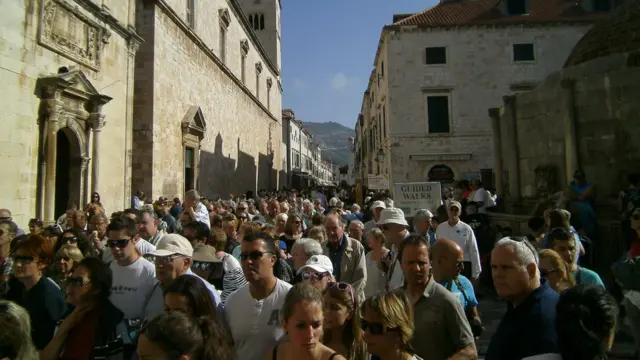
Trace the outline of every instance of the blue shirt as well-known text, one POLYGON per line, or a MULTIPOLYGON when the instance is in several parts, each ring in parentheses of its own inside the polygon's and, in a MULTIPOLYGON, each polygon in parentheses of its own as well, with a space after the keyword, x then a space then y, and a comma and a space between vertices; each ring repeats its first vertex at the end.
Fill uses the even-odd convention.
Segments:
POLYGON ((475 295, 474 289, 472 284, 468 278, 462 275, 458 275, 458 279, 462 288, 461 290, 453 280, 448 281, 444 281, 438 282, 453 294, 457 296, 464 309, 471 307, 475 307, 479 305, 479 304, 475 295))
POLYGON ((600 285, 604 288, 605 287, 599 275, 595 272, 589 269, 582 267, 578 266, 577 271, 573 273, 574 279, 576 280, 576 284, 596 285, 600 285))
POLYGON ((558 352, 556 326, 555 328, 556 306, 559 296, 557 292, 550 287, 546 280, 542 279, 541 286, 529 294, 526 299, 515 308, 510 304, 496 331, 491 338, 485 360, 514 360, 536 355, 558 352))
POLYGON ((344 252, 344 245, 346 234, 343 234, 337 246, 331 243, 327 244, 329 251, 329 257, 333 265, 333 276, 335 277, 336 281, 340 281, 340 273, 342 256, 344 252))

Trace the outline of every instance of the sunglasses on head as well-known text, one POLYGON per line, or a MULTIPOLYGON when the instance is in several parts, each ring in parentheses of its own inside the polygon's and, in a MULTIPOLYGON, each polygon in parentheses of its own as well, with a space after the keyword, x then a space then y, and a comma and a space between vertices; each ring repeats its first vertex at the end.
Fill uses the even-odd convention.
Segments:
POLYGON ((265 254, 270 254, 272 253, 268 251, 266 252, 259 251, 255 250, 257 251, 245 252, 240 253, 240 259, 244 261, 248 259, 253 260, 253 261, 261 259, 265 254))
POLYGON ((349 291, 351 298, 352 303, 355 304, 355 300, 354 295, 353 288, 350 284, 342 282, 329 282, 326 287, 326 291, 327 290, 335 288, 341 291, 349 291))
POLYGON ((90 280, 87 278, 75 276, 68 276, 64 281, 65 285, 69 286, 78 287, 85 285, 90 283, 90 280))
POLYGON ((300 277, 304 280, 314 280, 319 281, 323 279, 325 277, 329 276, 329 273, 325 272, 320 273, 316 272, 303 272, 300 277))
POLYGON ((63 243, 68 243, 73 244, 77 243, 78 240, 77 237, 73 236, 75 237, 63 237, 62 240, 63 243))
POLYGON ((387 332, 396 330, 398 328, 389 328, 385 326, 385 325, 381 323, 371 322, 361 319, 360 322, 360 326, 363 332, 367 331, 367 330, 373 335, 382 335, 386 333, 387 332))
POLYGON ((112 248, 116 247, 121 249, 125 248, 128 244, 130 240, 131 239, 111 239, 107 240, 107 245, 112 248))
POLYGON ((14 263, 18 263, 17 262, 24 264, 29 264, 31 263, 36 259, 32 256, 27 256, 17 255, 13 255, 12 258, 14 263))

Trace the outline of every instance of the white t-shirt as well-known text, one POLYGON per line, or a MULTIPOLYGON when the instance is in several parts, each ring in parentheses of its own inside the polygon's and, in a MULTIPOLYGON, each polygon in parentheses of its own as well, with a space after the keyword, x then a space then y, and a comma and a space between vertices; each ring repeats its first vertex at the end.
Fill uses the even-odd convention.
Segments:
POLYGON ((238 359, 247 360, 263 360, 267 355, 270 349, 277 344, 284 334, 280 321, 280 313, 286 295, 292 285, 278 279, 274 291, 265 299, 258 301, 251 296, 248 283, 228 296, 226 303, 226 315, 231 334, 235 342, 235 350, 238 359))
POLYGON ((154 264, 141 257, 137 261, 128 266, 119 266, 116 261, 111 262, 110 267, 113 274, 112 293, 109 300, 119 309, 124 313, 125 319, 140 319, 144 317, 143 313, 145 305, 149 300, 153 290, 158 282, 155 276, 155 268, 154 264))
POLYGON ((481 266, 477 242, 472 228, 467 224, 459 220, 456 225, 452 226, 447 222, 439 224, 436 230, 436 236, 439 240, 443 238, 453 240, 463 251, 463 260, 466 261, 471 262, 472 278, 477 279, 481 272, 481 266))
POLYGON ((372 260, 372 252, 370 252, 365 255, 366 266, 367 268, 367 279, 366 284, 364 289, 364 293, 367 298, 385 290, 386 277, 384 273, 380 268, 377 261, 372 260))
POLYGON ((482 205, 481 207, 478 207, 478 213, 486 214, 487 212, 487 207, 489 198, 489 194, 486 189, 482 188, 480 188, 475 191, 474 190, 473 196, 471 201, 479 203, 483 204, 482 205))

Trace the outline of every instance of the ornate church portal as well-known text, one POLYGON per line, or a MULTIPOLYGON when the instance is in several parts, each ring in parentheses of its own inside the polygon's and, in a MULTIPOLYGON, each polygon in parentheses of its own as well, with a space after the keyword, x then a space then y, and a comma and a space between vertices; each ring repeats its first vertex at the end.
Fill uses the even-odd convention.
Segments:
POLYGON ((69 202, 77 203, 81 207, 90 200, 90 192, 99 192, 99 165, 100 155, 98 151, 101 131, 105 124, 102 108, 112 98, 99 94, 81 70, 69 71, 62 67, 57 75, 38 79, 36 87, 36 94, 40 99, 38 119, 38 170, 37 215, 46 223, 52 223, 65 212, 69 202))

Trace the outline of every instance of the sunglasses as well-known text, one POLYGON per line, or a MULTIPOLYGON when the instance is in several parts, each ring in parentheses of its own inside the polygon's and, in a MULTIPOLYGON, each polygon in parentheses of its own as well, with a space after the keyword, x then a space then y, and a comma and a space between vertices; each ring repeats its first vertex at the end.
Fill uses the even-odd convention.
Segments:
POLYGON ((78 242, 78 241, 77 237, 63 237, 62 239, 62 243, 64 244, 68 243, 70 244, 74 244, 78 242))
POLYGON ((31 264, 35 259, 33 256, 29 256, 13 255, 12 258, 14 263, 31 264))
POLYGON ((164 256, 152 256, 152 255, 145 257, 148 261, 152 262, 158 265, 167 264, 171 263, 175 260, 183 256, 178 254, 172 254, 174 255, 164 256))
POLYGON ((539 269, 541 277, 545 278, 549 276, 549 275, 558 271, 558 269, 548 270, 540 268, 539 269))
POLYGON ((367 329, 372 335, 382 335, 386 333, 387 332, 396 330, 398 328, 389 328, 385 326, 385 325, 381 323, 371 322, 361 319, 360 322, 360 327, 364 333, 367 329))
POLYGON ((385 231, 389 230, 389 226, 387 225, 380 225, 378 226, 381 230, 385 231))
POLYGON ((71 260, 71 258, 67 256, 60 256, 62 257, 58 257, 57 260, 63 260, 65 262, 70 262, 71 260))
POLYGON ((90 283, 90 281, 88 278, 80 277, 68 276, 64 281, 64 282, 66 286, 79 287, 90 283))
POLYGON ((213 268, 213 263, 207 262, 198 261, 194 261, 191 266, 191 269, 206 271, 211 270, 209 269, 213 268))
POLYGON ((252 251, 250 252, 243 252, 240 254, 240 258, 242 261, 246 261, 248 259, 255 261, 260 259, 266 254, 272 254, 272 252, 266 251, 268 252, 256 251, 252 251))
POLYGON ((107 241, 107 245, 111 248, 112 248, 116 247, 121 249, 125 248, 128 244, 130 240, 131 239, 110 239, 108 240, 107 241))
POLYGON ((314 280, 319 281, 323 279, 325 277, 329 276, 330 274, 326 272, 321 273, 313 272, 305 272, 301 274, 302 281, 303 280, 314 280))
POLYGON ((351 298, 352 303, 355 304, 355 300, 354 295, 353 288, 350 284, 342 282, 329 282, 326 287, 326 290, 336 288, 341 291, 349 291, 351 298))

